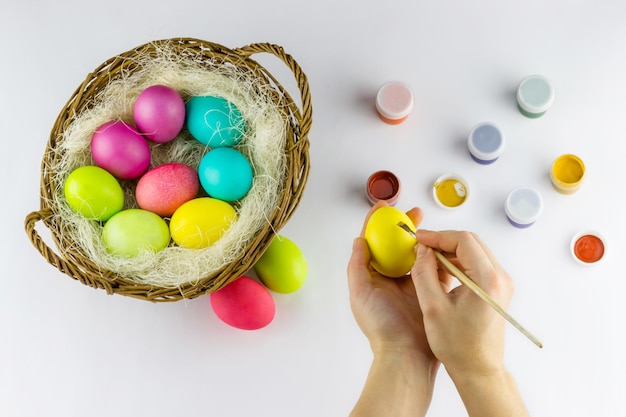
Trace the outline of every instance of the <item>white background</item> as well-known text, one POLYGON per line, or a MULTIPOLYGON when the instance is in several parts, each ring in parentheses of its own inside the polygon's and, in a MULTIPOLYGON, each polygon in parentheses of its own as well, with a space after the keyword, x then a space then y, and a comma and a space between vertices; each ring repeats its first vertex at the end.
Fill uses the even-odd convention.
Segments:
MULTIPOLYGON (((506 359, 533 416, 626 416, 623 392, 626 387, 624 274, 621 261, 625 253, 623 201, 626 129, 626 3, 618 0, 434 1, 219 1, 31 1, 5 0, 0 7, 0 121, 3 236, 0 240, 0 415, 5 416, 346 416, 358 397, 371 361, 370 350, 350 313, 345 272, 353 240, 369 207, 363 191, 367 176, 380 168, 394 171, 403 183, 398 208, 422 207, 425 229, 473 229, 485 239, 517 282, 511 313, 546 344, 541 350, 508 325, 506 359), (39 169, 48 134, 60 109, 87 74, 108 58, 149 41, 179 36, 195 37, 235 47, 255 42, 273 42, 291 53, 309 77, 315 118, 310 136, 312 167, 307 189, 296 214, 281 232, 300 245, 309 262, 308 282, 294 295, 274 295, 277 307, 276 319, 263 330, 247 332, 225 326, 211 311, 208 297, 157 305, 82 286, 50 266, 31 245, 23 229, 24 216, 39 208, 39 169), (377 87, 391 79, 406 82, 415 94, 416 108, 404 124, 392 127, 379 120, 372 107, 377 87), (516 110, 514 94, 520 79, 535 72, 550 78, 557 89, 555 106, 541 119, 526 119, 516 110), (531 185, 542 193, 546 209, 530 229, 514 229, 504 218, 503 205, 507 192, 518 185, 531 185), (472 126, 485 120, 498 124, 506 136, 507 150, 494 165, 480 166, 469 158, 464 141, 472 126), (551 162, 562 153, 577 153, 587 165, 587 176, 580 192, 565 197, 552 189, 548 175, 551 162), (458 211, 444 211, 434 204, 429 191, 435 178, 452 170, 470 181, 471 199, 458 211), (592 268, 576 265, 569 253, 569 240, 585 227, 599 230, 608 240, 608 257, 592 268)), ((465 413, 453 386, 442 368, 429 416, 451 416, 465 413)), ((293 77, 277 59, 258 58, 293 93, 293 77)))

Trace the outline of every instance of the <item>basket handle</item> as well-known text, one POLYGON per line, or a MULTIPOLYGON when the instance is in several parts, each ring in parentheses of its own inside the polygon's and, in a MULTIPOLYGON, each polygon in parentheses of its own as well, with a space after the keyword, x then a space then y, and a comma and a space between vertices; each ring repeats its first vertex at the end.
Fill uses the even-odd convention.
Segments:
MULTIPOLYGON (((273 55, 282 61, 291 71, 295 77, 300 95, 301 101, 300 127, 300 132, 302 137, 307 137, 312 125, 312 107, 310 91, 308 80, 305 74, 299 65, 291 55, 287 54, 281 46, 275 44, 265 43, 253 43, 234 50, 240 55, 246 57, 250 57, 255 54, 260 53, 268 53, 273 55)), ((273 81, 279 84, 277 80, 273 78, 273 81)))
POLYGON ((47 227, 48 225, 46 220, 52 215, 50 210, 33 211, 25 217, 25 230, 32 244, 48 262, 62 272, 72 274, 74 268, 73 268, 51 248, 46 244, 35 228, 36 223, 42 220, 47 227))

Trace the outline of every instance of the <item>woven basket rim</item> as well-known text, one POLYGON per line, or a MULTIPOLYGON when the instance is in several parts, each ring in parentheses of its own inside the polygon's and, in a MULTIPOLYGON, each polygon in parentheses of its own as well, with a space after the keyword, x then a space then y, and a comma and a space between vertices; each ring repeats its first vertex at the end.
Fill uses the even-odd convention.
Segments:
POLYGON ((255 43, 232 49, 219 44, 194 38, 172 38, 152 41, 111 57, 86 76, 85 80, 78 86, 59 113, 51 131, 41 163, 40 209, 26 215, 25 229, 33 245, 49 263, 65 274, 78 281, 93 288, 103 289, 109 294, 118 294, 155 302, 174 301, 193 298, 219 289, 250 270, 269 244, 274 236, 292 216, 302 197, 308 178, 310 167, 308 135, 312 124, 312 107, 308 79, 298 64, 280 45, 265 43, 255 43), (265 83, 271 86, 285 111, 285 123, 287 130, 287 176, 278 204, 265 228, 247 245, 241 256, 231 263, 196 282, 190 282, 174 288, 143 284, 100 267, 77 251, 62 235, 58 216, 55 216, 55 207, 49 203, 55 200, 54 185, 51 179, 49 159, 63 137, 63 133, 101 87, 119 71, 133 71, 133 65, 137 65, 135 58, 155 53, 156 49, 167 44, 182 56, 199 59, 207 66, 230 64, 248 70, 265 83), (288 67, 295 78, 302 103, 298 106, 276 78, 251 56, 262 53, 267 53, 276 57, 288 67), (49 229, 55 248, 50 247, 37 231, 36 224, 41 221, 49 229))

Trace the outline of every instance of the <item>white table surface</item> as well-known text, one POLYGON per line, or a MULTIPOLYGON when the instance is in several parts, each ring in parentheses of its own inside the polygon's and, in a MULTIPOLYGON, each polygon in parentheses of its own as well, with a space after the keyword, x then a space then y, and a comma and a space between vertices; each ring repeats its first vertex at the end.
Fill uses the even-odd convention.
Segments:
MULTIPOLYGON (((0 136, 3 145, 1 210, 4 227, 0 255, 0 415, 13 417, 98 416, 347 416, 360 393, 372 356, 350 312, 345 272, 353 241, 369 208, 363 190, 367 176, 378 169, 391 169, 401 178, 403 189, 398 208, 421 207, 425 213, 423 227, 437 229, 457 228, 476 231, 485 239, 515 279, 517 290, 510 312, 546 344, 541 350, 508 325, 506 358, 533 416, 626 416, 623 390, 626 386, 624 322, 626 285, 621 261, 626 253, 623 199, 626 146, 626 3, 618 0, 436 1, 291 1, 279 0, 232 2, 186 1, 35 2, 6 0, 0 8, 0 136), (23 228, 25 214, 38 209, 40 163, 51 126, 63 105, 86 75, 107 58, 151 40, 180 36, 195 37, 235 47, 259 41, 281 44, 307 73, 313 98, 314 120, 311 134, 311 175, 298 211, 281 232, 299 245, 309 262, 308 282, 295 294, 275 295, 276 319, 263 330, 248 332, 225 326, 211 311, 208 297, 174 303, 152 303, 114 295, 79 284, 46 263, 28 240, 23 228), (409 84, 417 103, 407 122, 394 127, 381 122, 372 108, 378 86, 393 79, 409 84), (527 119, 516 110, 514 92, 523 77, 536 73, 549 77, 556 87, 557 101, 543 118, 527 119), (525 230, 513 228, 504 218, 503 203, 509 189, 527 184, 541 191, 546 208, 536 224, 525 230), (487 120, 499 125, 508 139, 506 151, 495 164, 483 167, 470 159, 464 141, 472 126, 487 120), (582 190, 568 197, 554 191, 547 175, 553 159, 563 153, 579 154, 588 168, 582 190), (450 170, 467 177, 473 195, 465 206, 453 213, 436 207, 429 192, 434 178, 450 170), (608 240, 607 258, 590 268, 576 264, 568 251, 571 237, 585 227, 599 230, 608 240)), ((444 370, 440 371, 430 416, 464 415, 464 408, 444 370)), ((271 58, 259 60, 290 89, 294 84, 286 68, 271 58)))

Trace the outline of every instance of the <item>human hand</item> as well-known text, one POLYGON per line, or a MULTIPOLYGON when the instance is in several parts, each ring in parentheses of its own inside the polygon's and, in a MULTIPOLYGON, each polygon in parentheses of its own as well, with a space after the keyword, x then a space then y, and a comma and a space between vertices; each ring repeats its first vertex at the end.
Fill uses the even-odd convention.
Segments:
MULTIPOLYGON (((348 265, 348 283, 350 294, 350 303, 355 319, 363 332, 370 342, 371 347, 375 354, 382 352, 392 352, 417 354, 428 363, 436 362, 426 339, 421 312, 413 284, 409 275, 399 278, 388 278, 375 271, 370 264, 370 253, 364 235, 365 226, 371 214, 386 203, 380 202, 373 206, 366 218, 359 238, 355 239, 353 246, 353 252, 348 265)), ((420 209, 414 208, 406 213, 416 226, 421 222, 423 215, 420 209)))
POLYGON ((487 246, 473 233, 452 231, 438 232, 418 230, 416 234, 417 240, 420 244, 416 246, 416 261, 411 272, 420 306, 424 319, 424 325, 429 345, 433 353, 444 365, 453 378, 457 375, 471 376, 502 372, 504 368, 503 360, 505 320, 485 302, 464 285, 453 287, 453 278, 446 269, 438 267, 437 261, 431 248, 439 250, 443 253, 504 308, 508 307, 514 291, 514 285, 508 273, 503 269, 487 246))

